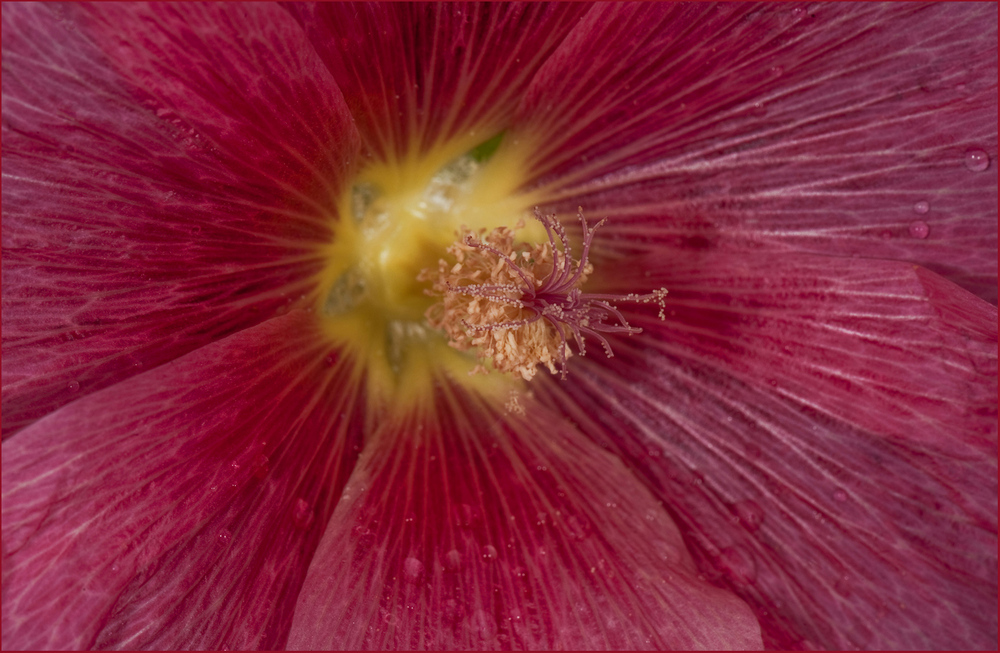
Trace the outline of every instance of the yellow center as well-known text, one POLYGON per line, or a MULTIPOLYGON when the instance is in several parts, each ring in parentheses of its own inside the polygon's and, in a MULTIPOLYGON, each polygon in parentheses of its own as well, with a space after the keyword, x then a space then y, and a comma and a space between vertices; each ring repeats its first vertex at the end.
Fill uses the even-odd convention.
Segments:
MULTIPOLYGON (((341 348, 350 352, 358 363, 357 372, 365 377, 370 392, 391 404, 407 404, 427 398, 433 375, 444 373, 485 393, 507 396, 515 381, 497 376, 469 376, 477 362, 474 355, 448 347, 446 335, 428 327, 423 315, 435 300, 427 294, 429 283, 417 280, 422 270, 436 267, 462 226, 475 230, 511 226, 523 220, 538 199, 518 192, 525 168, 521 149, 501 147, 486 159, 482 150, 493 146, 492 141, 477 149, 475 141, 446 144, 430 152, 365 168, 340 195, 337 208, 339 216, 332 240, 323 253, 327 264, 318 283, 317 309, 327 335, 341 348)), ((546 236, 539 225, 518 233, 522 238, 542 239, 546 236)))

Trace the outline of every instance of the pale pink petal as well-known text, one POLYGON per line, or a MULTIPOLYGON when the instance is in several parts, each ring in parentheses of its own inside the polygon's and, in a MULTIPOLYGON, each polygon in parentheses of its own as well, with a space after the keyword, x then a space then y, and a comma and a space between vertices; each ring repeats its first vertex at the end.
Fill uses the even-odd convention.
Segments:
POLYGON ((5 436, 66 403, 263 320, 302 296, 319 266, 314 247, 328 237, 330 186, 340 182, 359 142, 337 87, 287 13, 273 8, 222 6, 62 6, 6 5, 3 12, 3 286, 3 424, 5 436), (100 30, 84 12, 107 12, 100 30))
POLYGON ((927 270, 899 263, 801 256, 728 256, 710 251, 699 258, 647 257, 598 275, 621 289, 670 288, 662 323, 654 310, 629 313, 630 322, 645 333, 614 341, 615 358, 606 361, 597 352, 571 361, 570 382, 542 381, 538 398, 571 417, 601 445, 618 452, 649 481, 671 509, 706 575, 754 605, 768 645, 780 648, 944 649, 991 648, 997 638, 997 309, 927 270))
POLYGON ((545 190, 554 206, 573 212, 581 204, 597 217, 612 216, 607 234, 631 244, 655 242, 667 246, 869 257, 915 261, 995 303, 997 288, 997 4, 863 4, 655 4, 597 6, 553 55, 533 81, 510 132, 539 144, 531 164, 536 186, 545 190))
POLYGON ((296 597, 314 550, 356 458, 361 436, 358 409, 365 399, 352 381, 349 362, 316 347, 318 336, 312 316, 296 311, 250 328, 66 406, 3 442, 3 649, 123 648, 128 649, 271 649, 284 647, 296 597))
POLYGON ((759 648, 757 621, 732 593, 714 588, 700 579, 670 515, 642 483, 614 457, 587 440, 572 423, 520 396, 528 415, 524 419, 479 402, 445 382, 437 385, 436 405, 416 415, 384 415, 343 494, 311 566, 297 606, 289 647, 315 649, 490 649, 759 648))
POLYGON ((572 3, 320 3, 308 6, 291 6, 343 91, 371 154, 382 158, 400 156, 413 149, 418 152, 453 138, 467 139, 471 133, 485 141, 508 127, 517 102, 537 70, 588 7, 572 3))

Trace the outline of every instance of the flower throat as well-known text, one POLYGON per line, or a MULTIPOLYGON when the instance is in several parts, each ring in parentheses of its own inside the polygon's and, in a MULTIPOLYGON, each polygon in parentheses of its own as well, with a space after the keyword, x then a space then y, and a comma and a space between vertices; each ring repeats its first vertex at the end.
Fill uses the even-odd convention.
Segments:
POLYGON ((375 394, 395 404, 421 398, 431 389, 434 374, 443 373, 486 394, 506 394, 544 368, 565 378, 567 361, 574 353, 585 355, 586 337, 597 339, 610 357, 612 348, 602 333, 632 334, 640 332, 628 324, 613 302, 657 302, 662 308, 665 289, 642 295, 587 294, 581 287, 595 271, 588 258, 594 234, 603 221, 591 229, 580 211, 583 243, 576 259, 566 231, 555 216, 541 214, 532 195, 517 192, 526 169, 516 151, 498 149, 500 136, 472 148, 457 146, 387 164, 374 165, 360 173, 338 204, 340 216, 332 242, 324 253, 327 263, 319 283, 318 309, 327 334, 358 361, 357 370, 375 394))

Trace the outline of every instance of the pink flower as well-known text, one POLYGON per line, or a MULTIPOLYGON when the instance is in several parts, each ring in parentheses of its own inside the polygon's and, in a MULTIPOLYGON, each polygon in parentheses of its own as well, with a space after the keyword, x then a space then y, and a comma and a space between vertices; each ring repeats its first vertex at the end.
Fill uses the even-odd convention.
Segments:
MULTIPOLYGON (((3 637, 4 648, 748 648, 995 648, 997 641, 997 4, 783 5, 243 5, 5 5, 3 13, 3 637), (569 359, 567 380, 540 372, 517 398, 523 416, 462 375, 400 364, 385 373, 331 335, 315 297, 341 220, 337 209, 359 174, 380 162, 429 156, 441 143, 501 134, 500 152, 525 152, 513 197, 531 197, 570 226, 578 205, 594 222, 608 216, 591 249, 593 291, 620 294, 668 288, 663 321, 651 306, 618 306, 641 335, 608 335, 616 357, 605 358, 596 344, 569 359), (379 395, 372 380, 396 374, 400 394, 379 395), (403 406, 407 392, 430 398, 403 406)), ((383 364, 419 351, 393 352, 393 332, 370 329, 383 364)))

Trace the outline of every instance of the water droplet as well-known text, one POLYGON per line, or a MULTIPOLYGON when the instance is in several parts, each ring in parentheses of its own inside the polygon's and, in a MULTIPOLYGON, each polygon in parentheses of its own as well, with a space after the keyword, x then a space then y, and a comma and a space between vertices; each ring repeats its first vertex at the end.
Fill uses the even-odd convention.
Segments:
POLYGON ((261 480, 266 477, 270 470, 269 463, 269 458, 263 454, 258 454, 254 460, 252 468, 253 468, 253 476, 259 480, 261 480))
POLYGON ((470 626, 473 632, 477 634, 482 640, 490 639, 496 635, 497 629, 496 620, 484 610, 480 609, 475 611, 470 620, 470 626))
POLYGON ((765 103, 761 102, 757 102, 752 105, 751 114, 755 116, 762 116, 767 115, 768 109, 765 103))
POLYGON ((442 614, 447 623, 456 623, 463 615, 463 613, 459 602, 454 599, 448 598, 442 604, 442 614))
POLYGON ((840 575, 835 582, 833 588, 836 593, 846 597, 851 596, 853 589, 850 577, 846 575, 840 575))
POLYGON ((847 501, 848 497, 847 493, 843 489, 839 489, 834 492, 833 497, 836 501, 842 503, 847 501))
POLYGON ((966 150, 965 157, 965 165, 970 171, 979 172, 986 171, 990 164, 990 157, 986 152, 977 148, 966 150))
POLYGON ((757 567, 755 558, 749 551, 741 548, 731 547, 721 551, 717 562, 721 570, 732 583, 738 587, 744 587, 753 583, 757 576, 757 567))
POLYGON ((917 201, 913 206, 913 210, 917 213, 922 215, 928 213, 930 209, 930 204, 926 201, 917 201))
POLYGON ((230 467, 233 471, 237 471, 239 470, 241 466, 240 466, 239 462, 235 461, 230 462, 230 467))
POLYGON ((330 354, 325 357, 324 361, 327 367, 332 367, 336 361, 336 357, 332 354, 330 354))
POLYGON ((919 239, 924 239, 928 237, 930 229, 929 225, 923 221, 914 221, 909 225, 908 230, 911 237, 919 239))
POLYGON ((878 235, 884 240, 890 240, 893 236, 892 232, 889 230, 884 230, 878 235))
POLYGON ((570 515, 566 521, 566 525, 571 537, 577 540, 582 540, 586 538, 590 529, 588 523, 574 515, 570 515))
POLYGON ((71 380, 67 385, 67 387, 71 392, 75 392, 79 390, 80 386, 79 382, 75 380, 71 380))
POLYGON ((228 545, 231 541, 232 537, 232 533, 227 529, 224 528, 219 530, 217 535, 217 539, 220 545, 228 545))
POLYGON ((419 582, 423 576, 424 572, 424 566, 421 561, 413 557, 408 557, 404 560, 403 567, 404 575, 407 581, 413 583, 419 582))
POLYGON ((293 521, 296 527, 303 530, 308 529, 314 520, 315 514, 309 503, 304 498, 297 498, 293 513, 293 521))
POLYGON ((462 504, 454 509, 454 519, 461 528, 466 529, 471 528, 478 519, 478 511, 469 504, 462 504))
POLYGON ((761 507, 754 500, 743 500, 733 504, 732 509, 735 515, 738 519, 741 525, 750 532, 756 532, 760 527, 764 519, 764 513, 761 507))
POLYGON ((446 553, 444 563, 447 570, 454 571, 459 570, 462 566, 462 557, 460 552, 456 549, 452 549, 446 553))
POLYGON ((484 560, 491 561, 496 559, 498 554, 497 549, 491 545, 487 545, 482 548, 482 556, 484 560))

